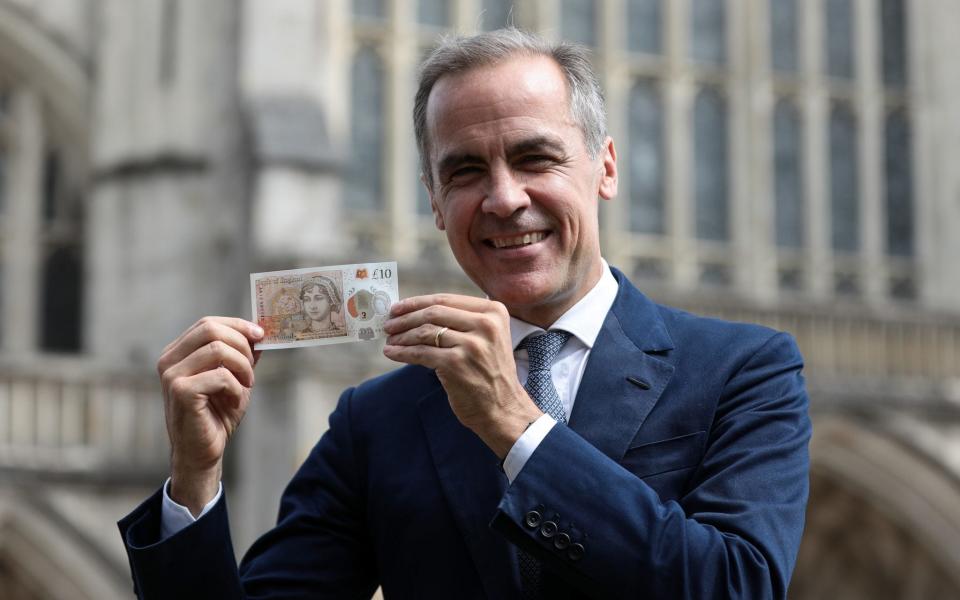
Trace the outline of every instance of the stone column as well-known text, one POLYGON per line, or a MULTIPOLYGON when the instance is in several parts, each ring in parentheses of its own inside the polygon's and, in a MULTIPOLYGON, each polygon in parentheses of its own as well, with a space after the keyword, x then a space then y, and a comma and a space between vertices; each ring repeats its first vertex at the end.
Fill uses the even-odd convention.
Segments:
POLYGON ((883 303, 887 300, 886 279, 886 264, 884 248, 885 225, 883 152, 884 92, 881 71, 882 48, 880 44, 878 4, 870 0, 859 0, 854 4, 856 79, 856 103, 858 107, 858 155, 861 217, 860 221, 861 257, 859 273, 863 298, 870 303, 883 303))
POLYGON ((829 158, 827 133, 829 118, 829 93, 823 77, 823 60, 824 28, 822 4, 813 2, 802 2, 801 7, 801 64, 803 85, 802 90, 803 140, 803 179, 806 263, 807 288, 811 296, 818 299, 825 299, 832 294, 833 269, 830 236, 829 176, 829 158))
POLYGON ((41 100, 37 94, 28 88, 18 88, 11 99, 11 115, 13 123, 14 151, 9 169, 6 197, 8 215, 5 219, 4 256, 3 290, 2 339, 4 350, 12 354, 28 354, 36 352, 40 317, 41 228, 42 194, 45 136, 41 100))
POLYGON ((666 47, 668 70, 665 97, 666 129, 665 143, 667 169, 665 185, 667 214, 666 219, 667 232, 670 238, 672 259, 671 281, 674 287, 681 291, 688 291, 696 285, 698 268, 693 226, 694 222, 692 195, 692 141, 691 109, 696 90, 688 64, 689 34, 689 7, 687 2, 675 0, 665 4, 666 20, 666 47))

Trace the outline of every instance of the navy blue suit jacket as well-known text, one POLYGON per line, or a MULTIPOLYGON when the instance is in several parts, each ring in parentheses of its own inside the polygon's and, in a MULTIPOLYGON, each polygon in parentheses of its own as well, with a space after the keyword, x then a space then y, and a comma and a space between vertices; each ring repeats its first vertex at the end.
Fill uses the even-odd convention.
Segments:
POLYGON ((433 371, 407 366, 345 391, 330 418, 330 427, 284 491, 277 526, 255 542, 237 570, 229 537, 225 498, 203 519, 159 543, 160 492, 120 522, 137 592, 144 598, 368 598, 379 583, 388 598, 513 598, 518 596, 517 546, 537 556, 544 563, 545 598, 784 598, 801 537, 808 486, 809 406, 801 374, 802 359, 791 337, 762 327, 707 319, 652 303, 614 269, 621 288, 590 355, 568 426, 555 425, 510 486, 491 450, 457 420, 433 371))

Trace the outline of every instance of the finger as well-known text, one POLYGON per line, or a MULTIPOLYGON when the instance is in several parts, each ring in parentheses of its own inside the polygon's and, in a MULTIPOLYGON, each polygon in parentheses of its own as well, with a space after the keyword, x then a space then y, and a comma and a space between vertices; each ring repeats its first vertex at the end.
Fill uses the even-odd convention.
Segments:
POLYGON ((264 333, 262 329, 255 323, 234 317, 212 316, 205 316, 197 321, 192 325, 181 333, 178 337, 164 348, 164 353, 178 344, 197 329, 202 327, 212 322, 221 323, 233 328, 242 333, 252 341, 258 341, 263 337, 264 333))
POLYGON ((417 345, 405 346, 388 344, 384 346, 383 352, 386 357, 397 362, 420 365, 429 368, 435 369, 440 366, 451 363, 449 360, 443 361, 445 354, 455 351, 450 348, 437 348, 421 344, 417 345))
POLYGON ((220 340, 235 348, 247 357, 253 364, 253 351, 250 345, 250 341, 259 340, 262 336, 262 330, 256 325, 242 319, 230 317, 204 317, 185 332, 174 342, 167 347, 158 362, 158 370, 162 373, 191 354, 197 349, 215 340, 220 340))
POLYGON ((446 293, 410 297, 399 301, 391 306, 390 315, 397 316, 435 305, 449 306, 473 312, 488 311, 493 301, 482 298, 446 293))
POLYGON ((168 369, 162 375, 163 382, 168 382, 179 377, 189 377, 204 371, 225 367, 246 387, 252 387, 254 380, 253 366, 250 359, 235 348, 219 340, 215 340, 195 350, 188 356, 168 369))
POLYGON ((389 334, 393 334, 416 328, 426 324, 430 324, 440 327, 445 326, 456 330, 465 332, 474 330, 479 320, 486 318, 487 313, 467 310, 461 308, 444 305, 429 305, 417 310, 399 315, 384 322, 384 331, 389 334))
POLYGON ((390 345, 403 346, 424 345, 442 348, 450 348, 458 345, 467 334, 445 327, 441 327, 431 324, 426 324, 391 335, 385 341, 390 345))
POLYGON ((233 409, 244 408, 244 402, 247 397, 247 390, 227 368, 218 368, 212 370, 204 371, 189 377, 183 377, 175 381, 173 392, 173 397, 182 401, 201 396, 220 398, 221 405, 225 399, 227 407, 233 409))

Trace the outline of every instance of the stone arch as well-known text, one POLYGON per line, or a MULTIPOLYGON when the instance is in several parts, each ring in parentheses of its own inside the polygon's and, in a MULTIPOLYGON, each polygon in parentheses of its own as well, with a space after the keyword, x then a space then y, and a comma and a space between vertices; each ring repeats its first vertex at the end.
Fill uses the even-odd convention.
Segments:
POLYGON ((12 75, 16 83, 23 83, 34 89, 48 103, 55 128, 63 143, 85 154, 89 136, 92 96, 90 75, 76 56, 76 52, 66 46, 19 9, 7 3, 0 3, 0 69, 12 75))
POLYGON ((789 596, 796 599, 844 598, 849 600, 960 597, 960 484, 947 470, 909 447, 879 425, 875 428, 842 416, 828 416, 815 420, 811 451, 811 494, 804 537, 789 596))
POLYGON ((79 600, 97 600, 122 596, 124 592, 132 594, 132 584, 124 587, 120 574, 51 512, 42 510, 43 503, 27 495, 9 491, 0 495, 0 597, 11 600, 38 600, 50 598, 69 598, 79 600))

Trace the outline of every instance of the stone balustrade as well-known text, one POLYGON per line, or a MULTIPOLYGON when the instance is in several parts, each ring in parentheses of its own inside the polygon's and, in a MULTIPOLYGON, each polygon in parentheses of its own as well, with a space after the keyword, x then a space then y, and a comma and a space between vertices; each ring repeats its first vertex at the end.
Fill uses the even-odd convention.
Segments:
POLYGON ((156 377, 146 373, 132 374, 108 370, 83 359, 74 358, 44 357, 43 361, 0 362, 0 469, 64 476, 96 474, 105 479, 117 478, 126 481, 155 480, 167 470, 168 452, 159 387, 156 377))
MULTIPOLYGON (((104 477, 156 479, 166 472, 168 451, 157 376, 145 371, 124 373, 101 367, 85 359, 46 357, 41 361, 0 362, 0 468, 54 474, 94 473, 104 477)), ((688 310, 735 320, 757 322, 793 333, 803 351, 813 410, 869 410, 885 406, 919 411, 960 422, 960 318, 904 314, 893 317, 856 309, 801 307, 786 309, 749 308, 740 303, 674 301, 688 310)))

